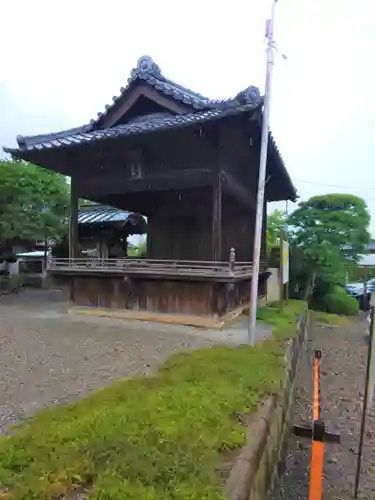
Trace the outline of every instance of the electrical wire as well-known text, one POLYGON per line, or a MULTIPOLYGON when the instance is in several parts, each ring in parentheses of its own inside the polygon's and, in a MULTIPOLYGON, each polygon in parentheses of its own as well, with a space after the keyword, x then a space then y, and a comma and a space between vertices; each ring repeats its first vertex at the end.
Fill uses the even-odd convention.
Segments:
MULTIPOLYGON (((364 196, 369 201, 375 201, 375 198, 368 198, 367 194, 364 194, 366 190, 369 195, 369 191, 375 192, 375 188, 354 188, 350 186, 340 185, 318 182, 307 180, 296 178, 292 178, 294 182, 299 182, 325 187, 330 187, 340 189, 347 189, 351 191, 351 192, 355 191, 358 192, 364 196)), ((373 194, 375 193, 370 193, 373 194)))

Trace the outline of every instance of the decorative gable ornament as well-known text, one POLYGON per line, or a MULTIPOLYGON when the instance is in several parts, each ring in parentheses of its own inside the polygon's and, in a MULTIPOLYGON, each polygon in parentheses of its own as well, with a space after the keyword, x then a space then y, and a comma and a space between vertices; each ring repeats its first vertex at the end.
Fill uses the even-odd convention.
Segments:
POLYGON ((137 67, 131 70, 131 80, 138 78, 140 74, 145 72, 159 79, 164 79, 161 72, 160 68, 153 60, 150 56, 146 55, 139 58, 137 62, 137 67))

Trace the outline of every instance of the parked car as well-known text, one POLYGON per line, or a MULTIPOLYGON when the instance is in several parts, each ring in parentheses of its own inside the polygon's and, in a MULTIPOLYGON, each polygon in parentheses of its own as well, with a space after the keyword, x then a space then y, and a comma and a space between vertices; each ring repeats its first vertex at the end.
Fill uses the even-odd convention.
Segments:
MULTIPOLYGON (((364 309, 365 307, 364 286, 364 282, 358 282, 356 283, 349 283, 345 285, 345 288, 348 293, 357 299, 361 308, 364 309)), ((367 281, 367 304, 370 304, 371 295, 375 290, 375 277, 367 281)))
MULTIPOLYGON (((356 283, 349 283, 345 285, 345 289, 352 295, 356 297, 359 295, 363 295, 364 291, 364 283, 362 282, 358 282, 356 283)), ((367 281, 367 292, 372 294, 375 290, 375 278, 373 278, 367 281)))

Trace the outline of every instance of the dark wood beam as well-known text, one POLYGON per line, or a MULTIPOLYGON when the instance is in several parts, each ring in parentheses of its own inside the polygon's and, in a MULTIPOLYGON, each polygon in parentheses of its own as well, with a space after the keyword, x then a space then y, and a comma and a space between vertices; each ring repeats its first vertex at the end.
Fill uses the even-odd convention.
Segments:
POLYGON ((70 189, 70 197, 69 232, 69 258, 76 258, 78 255, 78 198, 76 192, 76 188, 74 180, 72 178, 70 189))
POLYGON ((130 178, 125 174, 106 175, 105 173, 94 177, 83 179, 76 179, 77 193, 79 197, 93 199, 102 193, 107 195, 120 194, 125 195, 128 193, 162 191, 174 189, 185 189, 213 184, 214 174, 212 170, 204 169, 188 169, 179 171, 175 170, 157 174, 149 175, 139 178, 130 178))
POLYGON ((214 182, 213 187, 213 194, 212 217, 212 260, 218 262, 222 261, 222 197, 222 176, 218 173, 214 182))
POLYGON ((261 253, 260 257, 262 261, 263 260, 267 259, 267 220, 268 222, 267 215, 267 202, 264 198, 263 215, 262 225, 261 246, 261 253))
POLYGON ((158 213, 158 215, 171 214, 192 215, 193 212, 199 216, 207 216, 211 221, 211 209, 207 213, 207 201, 209 198, 211 207, 212 185, 208 185, 192 189, 179 189, 167 191, 148 191, 123 194, 119 194, 104 196, 104 193, 93 200, 100 204, 112 206, 119 209, 131 212, 139 213, 148 217, 152 214, 158 213))
POLYGON ((257 209, 256 208, 256 195, 249 190, 243 186, 230 174, 223 169, 221 173, 223 187, 224 191, 236 198, 239 201, 245 205, 253 210, 257 209))
MULTIPOLYGON (((78 199, 73 179, 71 179, 70 194, 70 203, 69 226, 68 242, 69 258, 71 259, 79 257, 78 256, 78 199)), ((70 284, 70 301, 74 303, 74 285, 73 280, 70 284)))
POLYGON ((108 128, 114 126, 135 103, 141 96, 144 96, 158 104, 167 110, 171 111, 177 114, 191 110, 187 106, 177 103, 171 99, 169 99, 156 91, 156 90, 146 85, 140 85, 135 88, 117 102, 114 107, 100 122, 100 128, 108 128))

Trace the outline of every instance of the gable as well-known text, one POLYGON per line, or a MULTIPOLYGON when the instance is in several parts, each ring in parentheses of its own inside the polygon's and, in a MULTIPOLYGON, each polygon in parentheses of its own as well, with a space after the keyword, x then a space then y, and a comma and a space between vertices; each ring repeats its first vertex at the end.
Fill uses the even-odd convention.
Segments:
POLYGON ((170 80, 163 76, 160 69, 150 56, 143 56, 138 60, 137 67, 132 70, 127 87, 120 89, 120 96, 112 98, 113 104, 105 106, 105 113, 98 113, 98 118, 90 122, 95 129, 110 128, 120 124, 128 123, 133 118, 151 114, 168 112, 174 114, 188 113, 200 110, 211 109, 215 107, 213 101, 170 80))
POLYGON ((189 107, 170 98, 165 96, 148 85, 144 83, 140 83, 136 82, 116 102, 107 115, 99 122, 99 128, 110 128, 121 124, 125 124, 134 119, 140 117, 163 113, 170 113, 174 115, 184 113, 191 111, 189 107))

